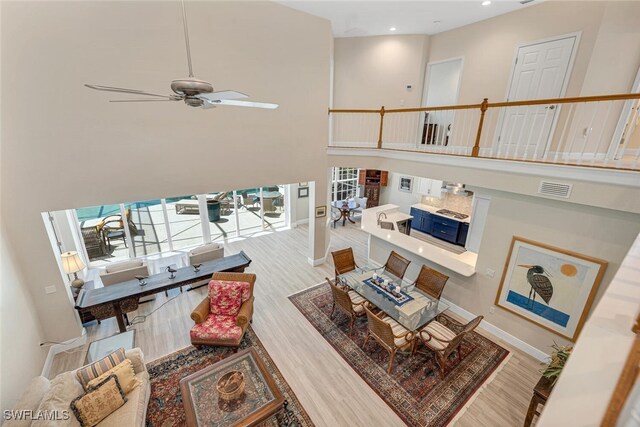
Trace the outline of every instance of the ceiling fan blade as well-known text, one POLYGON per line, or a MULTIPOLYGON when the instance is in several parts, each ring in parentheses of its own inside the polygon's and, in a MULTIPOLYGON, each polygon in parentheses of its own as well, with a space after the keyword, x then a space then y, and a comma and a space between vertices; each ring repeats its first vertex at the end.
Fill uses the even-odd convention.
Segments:
POLYGON ((124 102, 157 102, 174 101, 178 101, 178 99, 127 99, 123 100, 109 100, 109 102, 115 102, 113 103, 124 102))
POLYGON ((85 84, 86 87, 96 90, 103 91, 122 93, 150 96, 158 97, 163 98, 174 99, 177 97, 173 96, 155 94, 139 90, 123 88, 105 86, 97 85, 93 85, 85 84))
POLYGON ((216 100, 207 102, 215 105, 225 105, 232 106, 249 107, 269 109, 275 109, 279 107, 279 104, 270 103, 266 103, 249 101, 227 100, 216 100))
POLYGON ((210 101, 239 99, 248 98, 248 95, 236 91, 226 90, 224 91, 219 91, 207 93, 202 93, 196 96, 196 97, 210 101))

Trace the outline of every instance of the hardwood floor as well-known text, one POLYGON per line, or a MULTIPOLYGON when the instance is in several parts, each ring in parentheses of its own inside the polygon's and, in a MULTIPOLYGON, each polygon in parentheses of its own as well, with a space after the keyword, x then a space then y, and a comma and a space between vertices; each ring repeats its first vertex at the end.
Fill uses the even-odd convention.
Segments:
MULTIPOLYGON (((289 295, 314 285, 333 275, 333 266, 330 260, 324 265, 314 268, 307 263, 308 227, 303 226, 293 229, 231 243, 226 246, 227 254, 243 250, 254 260, 248 270, 257 274, 253 328, 316 425, 321 426, 403 426, 403 422, 351 368, 287 299, 289 295)), ((539 365, 536 360, 480 330, 484 334, 510 350, 513 356, 455 424, 461 426, 517 426, 523 423, 533 388, 539 377, 539 365)), ((130 313, 129 317, 133 322, 135 315, 149 315, 144 322, 132 326, 136 331, 136 345, 141 347, 148 361, 189 346, 189 331, 193 323, 188 315, 206 294, 206 286, 191 292, 170 291, 168 299, 161 293, 154 302, 141 305, 138 312, 130 313)), ((331 231, 331 250, 352 246, 358 261, 364 262, 367 252, 367 235, 354 225, 339 226, 331 231)), ((88 345, 55 355, 50 376, 82 366, 88 345)), ((116 334, 118 330, 115 319, 108 319, 100 325, 94 324, 87 328, 88 342, 116 334)))

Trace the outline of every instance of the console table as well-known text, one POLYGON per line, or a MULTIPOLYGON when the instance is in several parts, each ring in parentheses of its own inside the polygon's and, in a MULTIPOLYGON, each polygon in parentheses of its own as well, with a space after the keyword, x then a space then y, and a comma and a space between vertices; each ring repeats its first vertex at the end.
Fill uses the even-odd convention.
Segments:
POLYGON ((540 415, 540 413, 537 409, 538 405, 540 404, 544 405, 548 399, 554 385, 551 380, 550 380, 542 376, 534 388, 533 394, 523 427, 529 427, 531 424, 535 415, 540 415))
POLYGON ((252 260, 242 251, 239 253, 202 264, 197 272, 190 266, 179 268, 172 279, 167 271, 152 275, 145 279, 145 284, 141 285, 138 280, 134 279, 100 288, 94 289, 81 289, 76 300, 75 308, 79 311, 80 315, 89 312, 97 319, 103 319, 115 316, 121 333, 126 331, 125 318, 124 314, 126 309, 130 311, 137 308, 139 298, 197 282, 209 277, 216 272, 243 272, 248 267, 252 260))

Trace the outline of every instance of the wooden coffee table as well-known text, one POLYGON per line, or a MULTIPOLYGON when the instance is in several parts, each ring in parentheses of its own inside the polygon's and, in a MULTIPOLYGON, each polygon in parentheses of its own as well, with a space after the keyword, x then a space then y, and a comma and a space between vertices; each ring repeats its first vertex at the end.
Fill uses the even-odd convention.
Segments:
POLYGON ((252 347, 237 353, 180 380, 180 388, 188 426, 253 426, 281 411, 286 401, 257 353, 252 347), (244 394, 233 402, 227 402, 220 399, 216 386, 218 379, 228 372, 234 370, 242 372, 246 382, 244 394))

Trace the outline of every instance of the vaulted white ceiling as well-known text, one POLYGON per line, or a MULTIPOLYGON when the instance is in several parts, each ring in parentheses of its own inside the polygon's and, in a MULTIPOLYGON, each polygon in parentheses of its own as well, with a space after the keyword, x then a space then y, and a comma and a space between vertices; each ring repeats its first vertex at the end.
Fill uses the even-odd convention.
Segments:
POLYGON ((365 0, 353 1, 291 0, 275 0, 279 3, 304 12, 331 20, 334 37, 352 37, 397 34, 433 34, 449 30, 517 10, 538 2, 531 2, 524 5, 518 0, 493 0, 489 6, 482 6, 482 0, 471 1, 463 0, 438 1, 422 0, 369 1, 365 0), (395 27, 397 31, 390 31, 390 27, 395 27))

